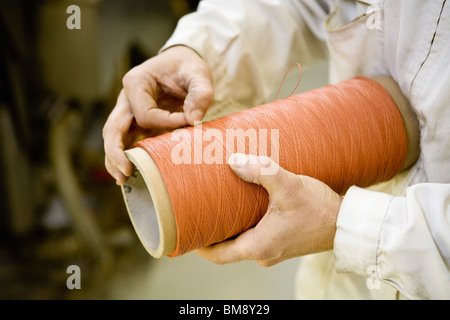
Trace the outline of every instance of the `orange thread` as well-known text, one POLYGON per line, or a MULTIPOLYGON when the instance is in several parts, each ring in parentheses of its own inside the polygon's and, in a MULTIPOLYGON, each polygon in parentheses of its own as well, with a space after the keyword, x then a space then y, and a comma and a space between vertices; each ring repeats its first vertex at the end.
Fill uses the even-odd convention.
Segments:
POLYGON ((280 84, 276 94, 274 100, 277 100, 283 84, 290 70, 295 66, 297 66, 299 69, 299 74, 298 79, 296 85, 289 95, 287 96, 289 97, 294 93, 297 88, 299 84, 301 79, 301 75, 302 71, 300 63, 296 62, 297 63, 294 63, 288 68, 283 77, 280 84))
MULTIPOLYGON (((278 129, 279 151, 279 165, 292 173, 311 176, 324 182, 337 192, 343 194, 352 185, 366 187, 392 178, 402 169, 406 155, 406 135, 401 115, 388 92, 375 81, 365 78, 354 78, 334 85, 330 85, 256 107, 202 124, 201 130, 195 131, 195 126, 178 130, 178 140, 173 138, 175 133, 169 133, 139 141, 136 146, 145 149, 157 164, 167 188, 173 207, 177 228, 177 248, 168 256, 175 257, 204 246, 219 242, 236 235, 255 225, 265 213, 268 205, 268 193, 260 186, 245 182, 234 174, 227 163, 226 143, 216 136, 212 138, 211 131, 226 137, 226 129, 232 129, 243 134, 247 129, 255 129, 258 141, 265 141, 268 147, 266 155, 270 155, 275 144, 269 132, 278 129), (171 159, 174 150, 181 148, 187 154, 179 153, 188 163, 175 164, 171 159), (203 138, 201 147, 195 144, 199 131, 208 136, 203 138), (220 163, 206 163, 201 158, 206 154, 220 163)), ((241 134, 238 139, 246 139, 245 152, 254 154, 245 135, 241 134)), ((265 153, 258 148, 256 154, 265 153)))

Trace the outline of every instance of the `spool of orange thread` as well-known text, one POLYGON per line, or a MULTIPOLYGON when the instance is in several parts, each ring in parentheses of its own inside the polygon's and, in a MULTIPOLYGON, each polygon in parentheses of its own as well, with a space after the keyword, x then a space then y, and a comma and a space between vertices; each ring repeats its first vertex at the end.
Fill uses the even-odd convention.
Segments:
POLYGON ((167 255, 171 257, 179 256, 201 247, 222 241, 238 234, 255 225, 265 213, 268 205, 268 193, 260 186, 245 182, 237 177, 228 166, 227 159, 233 152, 240 152, 269 156, 287 170, 299 174, 311 176, 324 182, 337 192, 343 194, 352 185, 365 187, 393 178, 404 166, 407 150, 407 137, 401 114, 397 108, 395 97, 376 81, 365 78, 354 78, 334 85, 330 85, 256 107, 204 123, 200 126, 185 128, 139 141, 133 148, 125 152, 136 167, 135 172, 122 187, 124 199, 133 225, 143 245, 151 255, 157 258, 167 255))

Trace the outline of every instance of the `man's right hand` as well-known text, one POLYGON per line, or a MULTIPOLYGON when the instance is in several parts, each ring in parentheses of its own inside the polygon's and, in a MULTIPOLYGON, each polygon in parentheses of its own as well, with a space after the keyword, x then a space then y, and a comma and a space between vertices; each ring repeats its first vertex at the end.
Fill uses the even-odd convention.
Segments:
POLYGON ((203 59, 193 50, 184 46, 174 46, 129 71, 123 78, 123 88, 120 93, 115 106, 104 125, 103 132, 105 155, 105 165, 107 170, 116 180, 118 184, 123 184, 133 172, 133 166, 123 151, 128 148, 141 136, 153 136, 165 130, 170 130, 189 125, 193 125, 195 121, 200 121, 211 104, 214 98, 211 77, 207 66, 203 59))

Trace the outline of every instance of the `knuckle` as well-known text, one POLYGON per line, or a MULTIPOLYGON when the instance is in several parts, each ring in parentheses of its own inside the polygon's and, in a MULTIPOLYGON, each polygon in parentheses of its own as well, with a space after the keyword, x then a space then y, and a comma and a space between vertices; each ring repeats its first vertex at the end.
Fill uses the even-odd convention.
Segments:
POLYGON ((109 134, 111 130, 111 125, 109 121, 107 121, 103 127, 102 132, 102 136, 104 140, 107 140, 109 138, 109 134))
POLYGON ((105 123, 105 124, 102 129, 102 137, 103 139, 107 138, 108 134, 108 130, 109 130, 107 127, 108 123, 105 123))
POLYGON ((214 93, 211 87, 205 87, 201 89, 200 90, 200 95, 201 95, 203 100, 209 104, 213 102, 214 100, 214 93))
POLYGON ((137 77, 138 77, 139 71, 137 68, 138 67, 135 67, 131 69, 123 76, 122 81, 123 86, 125 87, 129 85, 134 82, 137 77))
POLYGON ((104 149, 107 157, 108 156, 113 153, 116 146, 116 143, 110 133, 111 133, 111 130, 108 128, 103 130, 104 149))
POLYGON ((150 117, 139 114, 136 114, 135 117, 135 121, 138 126, 142 128, 150 128, 152 123, 150 117))
POLYGON ((199 90, 199 96, 201 96, 205 101, 209 103, 213 101, 214 99, 214 94, 212 88, 208 87, 204 87, 200 89, 199 90))

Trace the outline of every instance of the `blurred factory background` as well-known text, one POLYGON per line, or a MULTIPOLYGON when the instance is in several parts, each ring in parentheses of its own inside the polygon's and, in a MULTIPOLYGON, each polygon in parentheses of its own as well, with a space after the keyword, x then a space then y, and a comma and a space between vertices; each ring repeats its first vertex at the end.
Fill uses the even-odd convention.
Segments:
MULTIPOLYGON (((121 86, 121 78, 130 68, 154 55, 169 37, 181 16, 195 9, 198 1, 178 0, 163 1, 151 0, 22 0, 12 1, 0 0, 0 197, 0 299, 289 299, 294 297, 294 276, 298 261, 293 260, 265 269, 250 261, 219 267, 193 254, 174 259, 164 258, 156 260, 150 257, 139 242, 128 217, 120 190, 104 169, 102 127, 114 104, 121 86), (69 30, 65 24, 70 15, 65 9, 74 3, 81 8, 81 29, 69 30), (79 266, 81 273, 81 289, 70 290, 65 283, 68 278, 67 268, 70 264, 79 266)), ((308 82, 302 81, 302 91, 321 85, 326 77, 326 65, 320 65, 310 74, 321 75, 308 82)), ((305 72, 302 79, 309 79, 305 72)))

